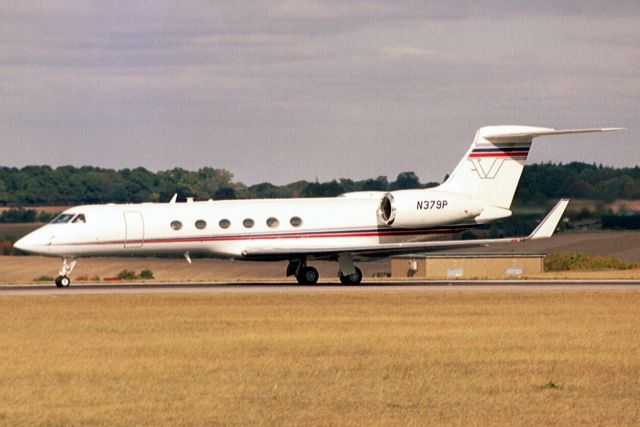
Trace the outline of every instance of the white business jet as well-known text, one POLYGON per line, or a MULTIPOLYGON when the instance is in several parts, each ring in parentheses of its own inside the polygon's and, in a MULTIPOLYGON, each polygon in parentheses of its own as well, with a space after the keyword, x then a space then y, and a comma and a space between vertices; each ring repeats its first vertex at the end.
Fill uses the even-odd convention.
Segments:
POLYGON ((363 273, 353 262, 353 255, 385 256, 390 254, 431 251, 459 247, 467 247, 551 237, 567 205, 568 200, 561 200, 528 237, 466 240, 433 240, 434 236, 455 233, 510 216, 510 207, 533 139, 538 136, 611 131, 620 128, 580 129, 563 130, 523 126, 492 126, 479 129, 470 148, 446 181, 438 187, 387 192, 353 192, 333 198, 203 201, 188 199, 186 203, 176 203, 176 196, 168 203, 116 204, 79 206, 66 210, 51 222, 17 241, 14 246, 20 250, 41 255, 61 257, 64 262, 54 283, 59 287, 67 287, 78 256, 181 253, 190 262, 190 254, 203 253, 215 256, 258 261, 289 260, 286 276, 295 276, 299 284, 316 284, 319 278, 318 271, 307 263, 314 258, 338 260, 338 276, 343 284, 359 284, 363 273))

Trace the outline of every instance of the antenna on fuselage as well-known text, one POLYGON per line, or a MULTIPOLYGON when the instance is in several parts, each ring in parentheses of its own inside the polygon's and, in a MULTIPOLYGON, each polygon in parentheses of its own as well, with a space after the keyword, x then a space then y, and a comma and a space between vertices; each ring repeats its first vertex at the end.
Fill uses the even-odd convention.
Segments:
POLYGON ((174 204, 176 203, 178 194, 176 193, 175 193, 169 202, 169 204, 174 204))

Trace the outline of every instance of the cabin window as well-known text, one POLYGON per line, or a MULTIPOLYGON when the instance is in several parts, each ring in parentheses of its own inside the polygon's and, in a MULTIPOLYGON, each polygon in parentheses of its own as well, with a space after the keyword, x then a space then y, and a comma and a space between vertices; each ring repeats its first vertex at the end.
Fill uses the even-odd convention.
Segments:
POLYGON ((72 221, 72 223, 86 223, 86 219, 84 214, 78 214, 72 221))
POLYGON ((243 226, 246 228, 252 228, 254 225, 254 220, 250 219, 251 218, 246 218, 243 222, 243 226))
POLYGON ((219 224, 220 228, 226 229, 230 227, 231 224, 229 220, 227 219, 223 219, 219 221, 219 224))
POLYGON ((74 214, 61 214, 52 220, 52 224, 58 224, 67 223, 76 215, 74 214))
POLYGON ((271 228, 276 228, 279 224, 279 223, 278 219, 274 217, 271 217, 267 219, 266 224, 271 228))
POLYGON ((299 217, 295 216, 290 219, 290 224, 295 227, 297 227, 301 225, 302 223, 302 219, 299 217))
POLYGON ((182 224, 180 221, 176 220, 173 220, 170 225, 173 230, 179 230, 182 228, 182 224))
POLYGON ((207 225, 206 221, 202 220, 197 220, 195 223, 195 227, 200 230, 205 229, 207 225))

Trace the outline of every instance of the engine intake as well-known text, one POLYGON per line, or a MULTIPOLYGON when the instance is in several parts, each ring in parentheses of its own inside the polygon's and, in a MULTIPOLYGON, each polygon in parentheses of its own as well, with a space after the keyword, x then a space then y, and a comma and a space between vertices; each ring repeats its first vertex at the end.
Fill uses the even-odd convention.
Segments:
POLYGON ((394 204, 394 200, 393 195, 389 193, 384 195, 381 202, 380 208, 381 216, 384 221, 387 225, 392 225, 395 219, 396 209, 394 204))
POLYGON ((386 225, 401 228, 417 228, 451 224, 475 218, 482 212, 482 206, 469 196, 426 189, 428 190, 402 190, 384 194, 379 205, 379 217, 386 225))

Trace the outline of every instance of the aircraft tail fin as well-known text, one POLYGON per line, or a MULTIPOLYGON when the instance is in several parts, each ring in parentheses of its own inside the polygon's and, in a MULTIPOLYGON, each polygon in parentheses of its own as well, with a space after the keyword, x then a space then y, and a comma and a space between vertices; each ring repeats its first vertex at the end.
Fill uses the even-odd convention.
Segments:
POLYGON ((532 142, 533 138, 541 136, 613 131, 622 128, 562 129, 558 129, 523 126, 490 126, 481 128, 477 132, 473 142, 465 155, 446 181, 441 186, 442 190, 470 195, 493 206, 509 209, 524 167, 532 142))

